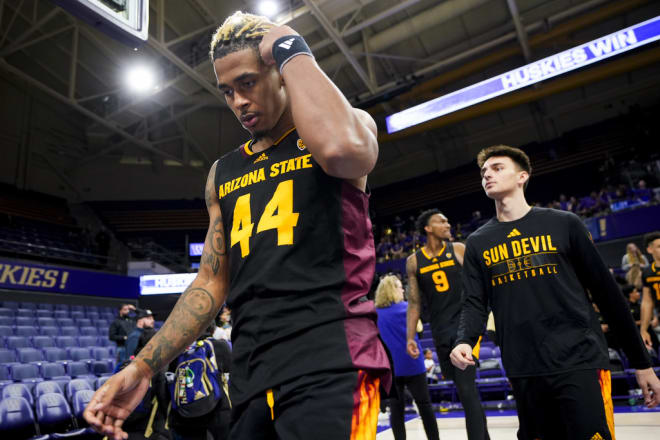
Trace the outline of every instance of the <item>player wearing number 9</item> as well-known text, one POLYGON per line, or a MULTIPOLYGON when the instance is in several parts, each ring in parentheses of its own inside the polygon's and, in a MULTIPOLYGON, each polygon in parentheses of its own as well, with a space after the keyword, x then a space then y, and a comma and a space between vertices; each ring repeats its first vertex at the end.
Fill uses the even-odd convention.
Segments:
MULTIPOLYGON (((486 420, 475 383, 476 367, 472 366, 463 371, 457 369, 451 364, 449 356, 454 343, 459 318, 463 288, 461 278, 463 259, 465 248, 464 244, 451 241, 451 226, 447 218, 436 208, 423 212, 417 219, 417 230, 428 239, 426 244, 407 258, 406 266, 409 284, 407 318, 407 352, 413 358, 419 357, 419 349, 414 339, 417 322, 421 314, 422 296, 426 305, 430 310, 431 328, 438 358, 444 378, 454 380, 466 417, 466 426, 469 440, 488 439, 486 420)), ((472 354, 477 358, 479 351, 479 343, 472 354)))
POLYGON ((363 301, 373 279, 375 255, 368 209, 367 175, 375 165, 378 152, 376 124, 366 112, 354 109, 319 67, 303 39, 289 26, 276 26, 264 17, 236 12, 214 33, 210 53, 219 89, 224 95, 228 106, 252 138, 238 148, 223 146, 227 153, 212 165, 207 181, 205 198, 211 220, 197 277, 180 299, 164 325, 131 365, 109 380, 95 395, 84 415, 94 428, 115 438, 126 438, 120 424, 143 397, 151 375, 165 366, 209 324, 225 301, 231 309, 234 322, 232 333, 233 353, 230 396, 233 405, 232 438, 301 438, 312 432, 320 439, 375 438, 380 382, 390 388, 390 366, 377 332, 375 308, 372 301, 363 301))

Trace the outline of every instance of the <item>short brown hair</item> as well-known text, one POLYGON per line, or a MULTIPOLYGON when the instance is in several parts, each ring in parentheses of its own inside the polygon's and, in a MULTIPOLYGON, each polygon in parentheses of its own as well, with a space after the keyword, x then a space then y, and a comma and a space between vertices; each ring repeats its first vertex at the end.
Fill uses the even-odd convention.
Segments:
MULTIPOLYGON (((483 149, 478 153, 477 162, 480 169, 481 169, 486 161, 491 157, 500 156, 509 157, 518 167, 522 171, 526 171, 531 177, 532 169, 530 159, 526 153, 521 149, 504 145, 495 145, 483 149)), ((524 183, 524 189, 526 189, 529 179, 524 183)))

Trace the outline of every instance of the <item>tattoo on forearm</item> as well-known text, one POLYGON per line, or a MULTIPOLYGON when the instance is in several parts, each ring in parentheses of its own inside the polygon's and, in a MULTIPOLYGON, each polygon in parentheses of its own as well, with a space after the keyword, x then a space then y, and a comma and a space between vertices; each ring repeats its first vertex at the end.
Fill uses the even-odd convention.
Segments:
POLYGON ((189 287, 180 298, 163 327, 146 347, 136 356, 142 360, 155 372, 160 370, 200 334, 205 327, 214 317, 218 310, 214 297, 205 289, 197 287, 189 287))
POLYGON ((213 222, 207 234, 205 249, 201 260, 203 264, 209 265, 214 275, 218 274, 220 267, 220 257, 226 255, 226 250, 223 227, 222 229, 221 217, 217 217, 213 222))

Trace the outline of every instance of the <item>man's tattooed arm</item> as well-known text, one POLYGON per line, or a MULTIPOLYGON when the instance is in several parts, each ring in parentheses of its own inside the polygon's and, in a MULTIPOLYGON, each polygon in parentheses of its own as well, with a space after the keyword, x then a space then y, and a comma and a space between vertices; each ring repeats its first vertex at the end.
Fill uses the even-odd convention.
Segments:
POLYGON ((214 186, 217 161, 210 170, 205 191, 205 197, 210 220, 198 275, 181 296, 163 326, 136 357, 135 362, 140 370, 150 375, 162 369, 200 335, 216 316, 225 299, 228 289, 228 266, 222 217, 214 186))

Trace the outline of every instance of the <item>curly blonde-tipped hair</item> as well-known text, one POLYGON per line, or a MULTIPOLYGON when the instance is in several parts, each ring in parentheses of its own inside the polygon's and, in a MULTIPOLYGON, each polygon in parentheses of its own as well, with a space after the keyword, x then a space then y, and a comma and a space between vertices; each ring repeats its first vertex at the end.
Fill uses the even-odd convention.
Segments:
POLYGON ((212 62, 216 59, 224 57, 228 54, 248 48, 252 48, 258 51, 258 46, 264 36, 275 24, 270 21, 267 17, 237 11, 227 18, 221 26, 217 29, 212 37, 209 54, 212 62))
POLYGON ((403 296, 399 293, 396 282, 400 280, 395 275, 387 275, 381 279, 375 293, 375 307, 380 308, 385 308, 390 306, 395 303, 401 302, 403 300, 403 296))

